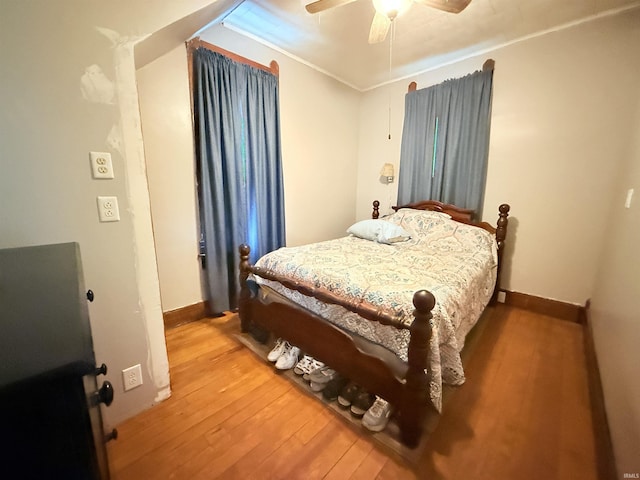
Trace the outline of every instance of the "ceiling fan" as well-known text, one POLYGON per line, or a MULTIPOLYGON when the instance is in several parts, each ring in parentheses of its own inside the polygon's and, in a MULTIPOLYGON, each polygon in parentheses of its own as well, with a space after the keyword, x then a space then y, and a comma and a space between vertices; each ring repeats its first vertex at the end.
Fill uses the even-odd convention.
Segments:
MULTIPOLYGON (((391 25, 394 19, 399 15, 407 11, 414 2, 440 10, 452 13, 458 13, 465 9, 471 0, 373 0, 373 2, 376 12, 371 25, 368 42, 372 44, 384 41, 391 25)), ((313 14, 354 2, 355 0, 317 0, 305 6, 308 13, 313 14)))

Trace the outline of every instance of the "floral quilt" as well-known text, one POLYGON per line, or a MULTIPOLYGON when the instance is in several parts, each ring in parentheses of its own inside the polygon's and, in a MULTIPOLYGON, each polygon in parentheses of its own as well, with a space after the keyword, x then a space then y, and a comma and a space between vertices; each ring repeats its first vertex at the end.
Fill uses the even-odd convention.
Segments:
MULTIPOLYGON (((465 380, 460 354, 467 334, 479 318, 490 299, 496 280, 497 250, 494 236, 480 228, 453 221, 446 214, 434 212, 403 209, 383 219, 400 226, 411 235, 410 240, 389 245, 352 236, 303 246, 282 248, 263 256, 256 265, 304 283, 326 288, 347 299, 360 299, 399 315, 408 326, 413 320, 413 294, 419 289, 427 289, 434 295, 436 302, 433 312, 429 365, 430 371, 430 398, 439 412, 442 407, 442 384, 461 385, 465 380)), ((346 330, 360 335, 389 349, 406 361, 410 332, 367 320, 339 306, 327 304, 287 288, 276 282, 257 278, 258 283, 263 284, 346 330)))

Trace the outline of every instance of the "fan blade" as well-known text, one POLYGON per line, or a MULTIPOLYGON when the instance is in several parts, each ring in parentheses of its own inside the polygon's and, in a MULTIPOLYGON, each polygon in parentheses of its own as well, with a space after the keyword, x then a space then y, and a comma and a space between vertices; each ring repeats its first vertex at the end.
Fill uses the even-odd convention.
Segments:
POLYGON ((307 4, 305 8, 308 13, 313 14, 317 13, 336 7, 345 5, 351 3, 356 0, 317 0, 317 1, 307 4))
POLYGON ((386 16, 377 12, 376 12, 371 25, 368 43, 371 44, 379 43, 385 40, 389 29, 391 25, 391 20, 386 16))
POLYGON ((452 13, 459 13, 467 7, 471 0, 414 0, 414 2, 420 4, 424 5, 440 10, 452 13))

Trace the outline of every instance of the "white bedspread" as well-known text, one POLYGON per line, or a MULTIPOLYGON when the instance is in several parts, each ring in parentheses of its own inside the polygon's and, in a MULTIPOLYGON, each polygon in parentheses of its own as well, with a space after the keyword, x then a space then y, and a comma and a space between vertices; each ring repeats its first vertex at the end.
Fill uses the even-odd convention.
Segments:
MULTIPOLYGON (((412 235, 411 240, 391 245, 377 243, 352 236, 298 247, 282 248, 262 257, 256 265, 304 283, 326 288, 343 297, 361 299, 399 314, 408 325, 413 321, 413 294, 420 289, 428 289, 436 297, 429 362, 430 374, 430 397, 435 407, 441 412, 442 400, 442 384, 460 385, 465 381, 460 355, 466 335, 477 321, 491 297, 496 279, 497 252, 495 238, 486 230, 456 222, 439 213, 403 209, 384 219, 400 225, 412 235)), ((406 361, 409 332, 366 320, 339 306, 326 304, 284 287, 276 282, 256 278, 259 283, 267 285, 281 294, 346 330, 356 333, 387 348, 406 361)))

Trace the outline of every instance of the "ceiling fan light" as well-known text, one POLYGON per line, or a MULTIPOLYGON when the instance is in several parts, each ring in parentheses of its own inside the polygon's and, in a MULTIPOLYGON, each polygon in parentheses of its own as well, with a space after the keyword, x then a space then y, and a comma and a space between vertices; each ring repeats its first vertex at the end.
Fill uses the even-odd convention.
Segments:
POLYGON ((414 0, 373 0, 373 5, 377 12, 388 17, 391 21, 408 10, 412 4, 414 0))

